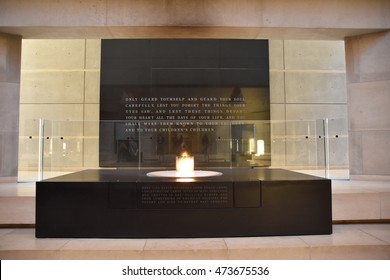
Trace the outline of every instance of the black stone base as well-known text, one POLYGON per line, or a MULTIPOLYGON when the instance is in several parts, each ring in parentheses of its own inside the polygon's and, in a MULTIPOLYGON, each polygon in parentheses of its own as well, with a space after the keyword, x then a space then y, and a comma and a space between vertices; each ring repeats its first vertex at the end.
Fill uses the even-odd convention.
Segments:
POLYGON ((279 169, 238 169, 217 170, 223 173, 223 176, 199 178, 188 181, 171 178, 156 178, 145 176, 151 170, 88 170, 50 179, 36 183, 36 237, 75 238, 150 238, 173 237, 220 237, 320 234, 332 234, 331 189, 331 180, 279 169))

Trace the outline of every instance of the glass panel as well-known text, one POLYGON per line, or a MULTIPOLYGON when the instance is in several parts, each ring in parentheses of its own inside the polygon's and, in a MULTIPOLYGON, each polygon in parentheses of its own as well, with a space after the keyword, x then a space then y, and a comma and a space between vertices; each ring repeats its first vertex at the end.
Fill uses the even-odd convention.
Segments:
POLYGON ((18 171, 18 180, 22 182, 27 181, 36 181, 41 179, 42 158, 40 155, 41 150, 40 125, 42 124, 42 120, 26 120, 20 123, 19 134, 19 148, 18 171))
POLYGON ((312 174, 322 177, 327 178, 327 168, 328 160, 327 162, 328 157, 326 153, 327 153, 326 130, 326 125, 325 120, 321 119, 315 121, 316 125, 316 138, 317 160, 317 173, 312 174))
POLYGON ((348 123, 347 119, 328 119, 324 121, 327 125, 327 139, 327 154, 327 167, 328 165, 327 177, 331 179, 349 179, 349 168, 348 145, 348 123))
POLYGON ((176 156, 180 155, 184 152, 191 154, 194 158, 196 168, 209 167, 230 167, 232 155, 231 152, 231 129, 229 121, 216 126, 213 122, 193 121, 155 121, 153 122, 139 122, 139 134, 141 146, 140 167, 175 168, 176 156))
POLYGON ((108 121, 107 124, 108 128, 111 127, 110 131, 114 134, 113 140, 115 142, 113 147, 114 151, 108 151, 107 148, 112 145, 103 145, 100 151, 111 152, 111 156, 110 165, 116 165, 119 167, 138 167, 139 165, 141 154, 141 148, 142 134, 140 134, 139 126, 139 122, 133 122, 129 123, 124 121, 108 121))
POLYGON ((43 179, 45 179, 84 169, 84 164, 83 159, 84 155, 83 151, 84 147, 84 141, 85 137, 83 136, 84 130, 83 121, 51 121, 45 120, 44 125, 43 141, 44 145, 43 152, 43 166, 44 170, 43 175, 43 179))
POLYGON ((185 150, 194 155, 195 169, 215 168, 262 167, 283 168, 314 175, 336 179, 348 179, 348 148, 347 119, 330 119, 328 120, 290 121, 227 121, 215 123, 204 121, 197 121, 190 123, 175 121, 148 122, 144 121, 129 122, 123 121, 105 121, 101 123, 97 121, 70 121, 30 120, 21 125, 19 155, 19 181, 35 181, 90 168, 108 168, 99 164, 99 157, 104 159, 108 166, 118 165, 118 168, 134 168, 175 169, 176 157, 185 150), (114 145, 105 145, 104 141, 99 141, 100 135, 109 133, 114 135, 114 145))
POLYGON ((323 151, 323 140, 321 122, 314 121, 308 121, 292 121, 286 122, 285 131, 286 129, 285 158, 285 168, 299 171, 301 172, 319 176, 324 176, 323 151))
POLYGON ((252 153, 252 158, 254 165, 260 167, 271 166, 271 122, 269 121, 259 121, 254 123, 254 127, 255 131, 254 136, 254 150, 252 153))

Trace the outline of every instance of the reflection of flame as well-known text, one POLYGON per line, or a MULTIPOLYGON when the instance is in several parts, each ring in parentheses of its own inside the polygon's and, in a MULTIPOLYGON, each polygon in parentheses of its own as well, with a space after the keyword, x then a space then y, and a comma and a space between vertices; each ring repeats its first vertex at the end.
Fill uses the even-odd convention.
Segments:
POLYGON ((178 178, 177 181, 180 182, 193 182, 196 181, 192 178, 178 178))

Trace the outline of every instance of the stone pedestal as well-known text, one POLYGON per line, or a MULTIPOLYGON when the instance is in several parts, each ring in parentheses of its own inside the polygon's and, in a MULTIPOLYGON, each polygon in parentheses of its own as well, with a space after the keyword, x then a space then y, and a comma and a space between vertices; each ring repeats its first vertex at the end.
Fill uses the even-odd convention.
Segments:
POLYGON ((223 176, 186 179, 147 177, 147 171, 113 170, 96 170, 84 171, 47 180, 36 183, 36 237, 128 238, 207 237, 254 236, 279 235, 319 234, 332 234, 331 185, 330 180, 279 169, 223 169, 223 176))

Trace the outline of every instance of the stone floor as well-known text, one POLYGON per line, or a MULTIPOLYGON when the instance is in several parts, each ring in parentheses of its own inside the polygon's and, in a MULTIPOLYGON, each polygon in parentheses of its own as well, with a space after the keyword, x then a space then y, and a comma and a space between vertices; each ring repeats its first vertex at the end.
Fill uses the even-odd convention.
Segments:
POLYGON ((222 238, 176 239, 38 239, 34 238, 34 229, 0 229, 0 259, 109 259, 184 259, 269 259, 298 259, 303 260, 318 259, 390 259, 390 224, 355 224, 353 225, 334 225, 334 233, 330 235, 320 235, 272 237, 222 238))

